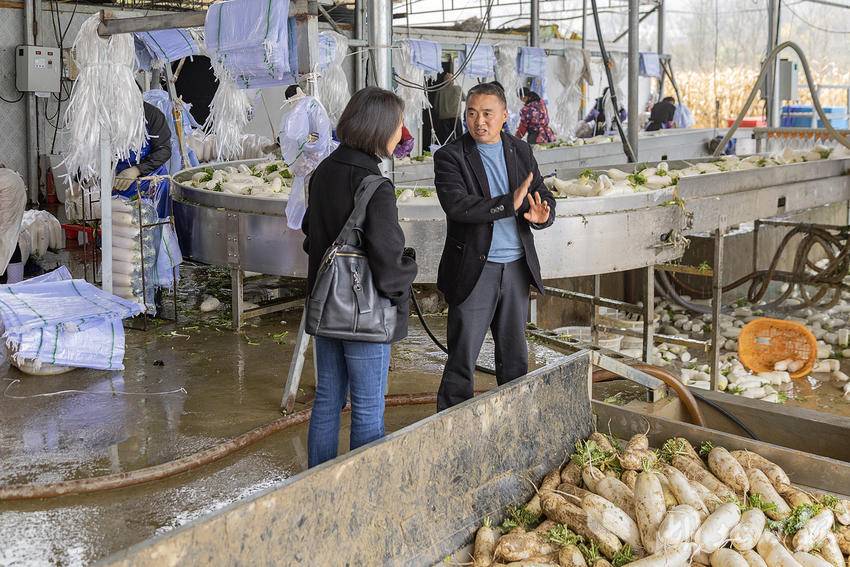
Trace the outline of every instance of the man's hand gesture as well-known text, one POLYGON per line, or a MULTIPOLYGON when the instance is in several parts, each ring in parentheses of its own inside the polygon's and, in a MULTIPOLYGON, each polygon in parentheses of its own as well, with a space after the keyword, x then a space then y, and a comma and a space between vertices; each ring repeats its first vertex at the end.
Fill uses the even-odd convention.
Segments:
POLYGON ((544 224, 548 221, 550 214, 550 206, 546 201, 542 201, 539 193, 535 193, 532 195, 527 195, 527 197, 530 207, 529 211, 524 214, 524 218, 531 223, 536 224, 544 224))
POLYGON ((533 177, 533 173, 529 173, 523 182, 514 193, 514 209, 518 211, 521 207, 525 199, 527 199, 530 207, 528 211, 523 215, 526 220, 534 224, 544 224, 548 221, 550 213, 550 208, 547 202, 541 200, 539 193, 531 195, 528 193, 533 177))

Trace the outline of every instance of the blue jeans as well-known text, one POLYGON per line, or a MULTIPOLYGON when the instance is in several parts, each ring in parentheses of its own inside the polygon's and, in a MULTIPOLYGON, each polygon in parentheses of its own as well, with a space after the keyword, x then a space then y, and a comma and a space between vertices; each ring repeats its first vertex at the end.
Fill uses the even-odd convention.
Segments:
POLYGON ((390 360, 390 344, 385 344, 345 341, 314 336, 314 347, 316 351, 317 376, 316 395, 310 420, 308 435, 308 465, 312 467, 335 458, 338 451, 341 412, 349 392, 352 405, 350 447, 351 451, 384 436, 384 397, 390 360))

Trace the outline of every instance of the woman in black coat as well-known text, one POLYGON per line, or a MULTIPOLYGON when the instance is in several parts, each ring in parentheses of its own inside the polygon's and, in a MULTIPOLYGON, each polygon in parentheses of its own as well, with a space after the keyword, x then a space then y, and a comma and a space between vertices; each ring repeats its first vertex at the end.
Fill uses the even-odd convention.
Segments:
MULTIPOLYGON (((340 117, 336 132, 341 145, 317 167, 310 181, 307 211, 302 226, 305 235, 304 250, 309 254, 308 289, 312 290, 321 261, 326 251, 338 236, 354 207, 354 195, 362 180, 368 175, 380 175, 380 157, 389 157, 401 139, 404 102, 392 92, 369 86, 354 94, 340 117)), ((337 456, 341 412, 349 392, 352 406, 350 450, 384 436, 384 396, 390 360, 390 345, 332 339, 316 336, 314 344, 317 368, 316 394, 308 434, 308 456, 310 468, 337 456)), ((396 306, 398 313, 394 342, 404 338, 407 332, 409 290, 416 276, 417 266, 411 253, 406 254, 404 235, 399 224, 394 186, 388 179, 374 194, 367 207, 363 242, 376 289, 396 306)))

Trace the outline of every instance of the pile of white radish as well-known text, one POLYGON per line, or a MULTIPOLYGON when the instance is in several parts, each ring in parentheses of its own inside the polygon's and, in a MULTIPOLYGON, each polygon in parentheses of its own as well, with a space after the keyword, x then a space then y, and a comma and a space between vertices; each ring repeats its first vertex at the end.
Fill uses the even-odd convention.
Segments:
MULTIPOLYGON (((207 134, 201 129, 196 129, 186 136, 186 143, 194 152, 200 163, 214 162, 218 160, 218 148, 216 134, 207 134)), ((245 134, 241 136, 239 156, 233 159, 250 159, 261 158, 271 153, 274 142, 267 137, 254 134, 245 134)))
POLYGON ((553 177, 546 179, 546 186, 559 198, 607 196, 657 190, 675 185, 680 178, 699 175, 752 169, 827 159, 831 156, 833 149, 822 145, 817 145, 812 148, 799 150, 788 148, 769 156, 761 155, 753 155, 741 158, 737 156, 724 156, 714 161, 697 163, 681 169, 671 169, 666 162, 660 162, 657 166, 637 169, 632 173, 613 168, 604 171, 584 170, 574 179, 564 180, 553 177))
POLYGON ((614 136, 603 135, 600 135, 588 138, 577 138, 570 140, 559 140, 555 142, 534 145, 535 149, 553 149, 563 147, 573 147, 587 145, 594 145, 604 143, 611 143, 615 141, 614 136))
MULTIPOLYGON (((721 349, 721 375, 718 380, 718 388, 733 394, 769 402, 782 402, 792 396, 794 387, 790 375, 803 366, 803 361, 792 358, 776 363, 773 372, 754 373, 745 368, 737 357, 739 335, 744 325, 766 314, 742 303, 729 314, 722 314, 720 320, 722 342, 721 349)), ((816 385, 824 381, 842 389, 844 399, 850 402, 850 377, 841 371, 839 358, 850 358, 850 325, 846 322, 850 312, 848 297, 842 297, 836 305, 826 310, 802 309, 785 318, 806 325, 818 341, 818 359, 809 381, 816 385)), ((655 311, 657 321, 656 332, 673 337, 705 340, 710 338, 712 315, 696 315, 664 299, 656 298, 655 311)), ((709 389, 709 366, 684 346, 662 343, 654 348, 650 363, 661 366, 675 366, 681 368, 681 380, 688 385, 704 389, 709 389)), ((640 350, 623 350, 626 356, 640 357, 640 350)), ((793 303, 799 301, 799 293, 795 291, 787 302, 793 303)))
POLYGON ((252 165, 240 164, 236 166, 227 166, 217 169, 209 167, 193 175, 189 184, 196 188, 245 196, 275 198, 287 198, 290 192, 292 176, 283 161, 277 160, 252 165))
POLYGON ((409 202, 414 199, 418 201, 427 199, 432 201, 436 201, 436 188, 432 186, 428 187, 402 187, 396 187, 395 191, 397 200, 400 203, 409 202))
POLYGON ((21 250, 22 262, 26 263, 30 256, 43 257, 48 250, 59 250, 65 248, 65 233, 58 219, 46 210, 28 210, 23 213, 20 231, 18 237, 18 244, 21 250))
POLYGON ((476 533, 472 555, 472 567, 531 567, 557 565, 564 567, 681 567, 693 564, 716 567, 847 567, 850 550, 850 500, 806 492, 794 486, 785 472, 777 465, 750 451, 731 451, 704 443, 699 454, 686 438, 671 438, 658 450, 651 450, 646 435, 636 434, 626 444, 596 432, 588 440, 579 442, 568 463, 547 473, 532 499, 524 505, 508 507, 501 527, 494 526, 488 517, 476 533))
POLYGON ((606 196, 629 194, 637 192, 656 190, 674 185, 676 181, 666 162, 661 162, 655 167, 648 167, 632 174, 613 168, 603 172, 595 172, 589 169, 585 170, 576 178, 572 180, 562 180, 556 177, 549 177, 544 180, 547 187, 553 193, 556 198, 606 196))

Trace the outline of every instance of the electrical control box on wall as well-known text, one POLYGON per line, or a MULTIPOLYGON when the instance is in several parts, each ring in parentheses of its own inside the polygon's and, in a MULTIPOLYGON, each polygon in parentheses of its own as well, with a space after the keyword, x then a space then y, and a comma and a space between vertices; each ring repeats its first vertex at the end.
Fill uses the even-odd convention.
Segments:
POLYGON ((60 91, 61 63, 60 52, 59 48, 38 46, 22 45, 16 48, 16 88, 22 92, 56 93, 60 91))

